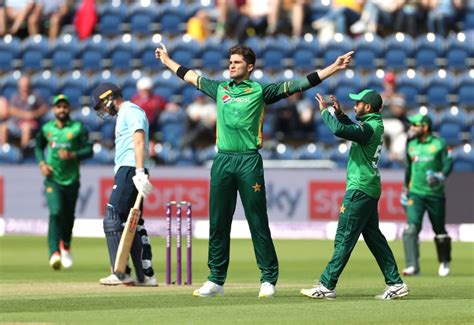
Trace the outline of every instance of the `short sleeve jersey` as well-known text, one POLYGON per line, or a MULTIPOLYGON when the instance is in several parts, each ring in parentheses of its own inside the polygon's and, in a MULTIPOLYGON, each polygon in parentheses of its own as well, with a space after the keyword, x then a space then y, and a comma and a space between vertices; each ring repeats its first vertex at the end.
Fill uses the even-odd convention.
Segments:
POLYGON ((148 167, 148 152, 149 130, 149 125, 144 111, 138 106, 129 101, 123 102, 117 115, 117 118, 115 130, 115 166, 114 171, 117 172, 120 167, 125 166, 134 167, 136 166, 133 136, 136 131, 141 130, 145 131, 145 144, 146 156, 145 167, 148 167))

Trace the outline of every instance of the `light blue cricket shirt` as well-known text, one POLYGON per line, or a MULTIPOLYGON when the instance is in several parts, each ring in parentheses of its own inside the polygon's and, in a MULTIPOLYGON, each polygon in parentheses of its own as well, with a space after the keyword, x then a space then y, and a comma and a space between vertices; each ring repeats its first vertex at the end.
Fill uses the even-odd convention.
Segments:
POLYGON ((125 101, 121 105, 117 115, 117 119, 115 129, 115 163, 114 172, 116 173, 121 166, 127 166, 134 167, 136 166, 134 150, 133 135, 137 130, 144 130, 145 134, 145 150, 146 152, 145 167, 148 168, 148 153, 149 131, 149 124, 144 111, 140 107, 129 101, 125 101))

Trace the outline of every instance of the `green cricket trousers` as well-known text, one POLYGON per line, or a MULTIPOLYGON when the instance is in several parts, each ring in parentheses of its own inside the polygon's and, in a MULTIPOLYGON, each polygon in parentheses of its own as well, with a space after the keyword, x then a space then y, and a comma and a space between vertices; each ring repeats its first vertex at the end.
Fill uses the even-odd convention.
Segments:
POLYGON ((61 185, 49 179, 45 179, 44 184, 49 211, 48 242, 50 257, 54 252, 59 251, 60 241, 63 241, 65 248, 69 248, 71 244, 72 231, 75 217, 75 208, 79 190, 79 182, 68 185, 61 185))
POLYGON ((327 288, 332 290, 336 287, 339 277, 347 263, 361 233, 365 242, 375 258, 384 276, 386 285, 402 283, 398 270, 394 256, 384 236, 379 228, 378 211, 378 200, 371 197, 359 190, 350 189, 346 191, 342 204, 340 208, 339 219, 334 245, 334 252, 332 257, 322 274, 319 281, 327 288))
POLYGON ((276 284, 278 277, 278 262, 269 227, 267 213, 265 184, 262 158, 257 150, 243 152, 229 152, 219 151, 215 158, 211 169, 210 190, 210 229, 208 259, 208 266, 210 270, 209 280, 220 285, 225 284, 229 262, 231 225, 237 201, 237 192, 239 192, 244 209, 246 218, 249 225, 257 263, 261 273, 260 281, 276 284))

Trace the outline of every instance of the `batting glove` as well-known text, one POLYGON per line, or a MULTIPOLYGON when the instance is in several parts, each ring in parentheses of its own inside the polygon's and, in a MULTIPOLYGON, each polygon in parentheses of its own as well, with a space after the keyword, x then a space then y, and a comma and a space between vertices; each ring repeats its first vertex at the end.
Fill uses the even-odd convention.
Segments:
POLYGON ((445 180, 445 178, 442 172, 435 172, 431 170, 428 170, 426 173, 426 178, 428 185, 432 188, 442 185, 445 180))
POLYGON ((149 195, 153 187, 143 169, 136 169, 136 175, 132 177, 132 179, 137 190, 141 195, 145 198, 149 195))

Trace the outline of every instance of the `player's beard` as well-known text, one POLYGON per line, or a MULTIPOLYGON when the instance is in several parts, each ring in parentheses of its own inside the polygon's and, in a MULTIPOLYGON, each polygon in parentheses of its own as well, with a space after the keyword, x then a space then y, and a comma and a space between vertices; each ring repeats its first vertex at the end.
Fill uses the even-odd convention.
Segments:
POLYGON ((55 115, 56 119, 64 123, 65 122, 69 120, 70 118, 70 117, 69 113, 61 112, 63 113, 59 113, 55 115))

